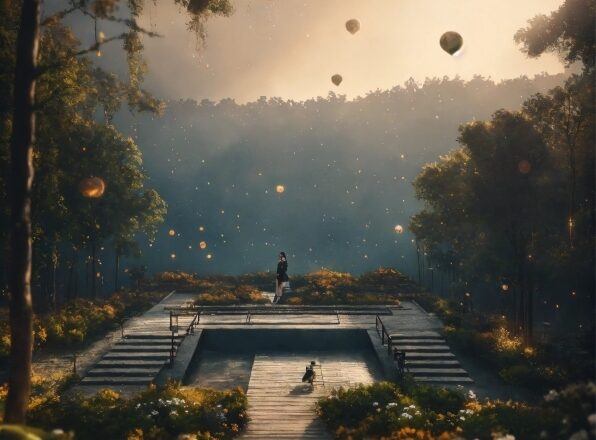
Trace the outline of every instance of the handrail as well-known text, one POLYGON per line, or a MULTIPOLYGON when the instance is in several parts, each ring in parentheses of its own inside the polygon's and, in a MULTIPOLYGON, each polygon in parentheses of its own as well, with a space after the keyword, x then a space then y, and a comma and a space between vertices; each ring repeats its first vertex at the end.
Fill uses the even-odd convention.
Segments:
POLYGON ((391 336, 384 325, 378 313, 376 316, 375 325, 377 333, 381 336, 382 341, 382 345, 385 345, 385 338, 387 341, 388 354, 392 355, 392 348, 393 342, 391 336))
MULTIPOLYGON (((173 310, 170 310, 170 329, 172 336, 171 336, 170 359, 170 366, 172 366, 177 351, 177 347, 175 337, 179 330, 178 319, 181 314, 173 310)), ((194 328, 199 325, 200 322, 201 310, 197 310, 190 324, 186 327, 185 335, 194 334, 194 328)))

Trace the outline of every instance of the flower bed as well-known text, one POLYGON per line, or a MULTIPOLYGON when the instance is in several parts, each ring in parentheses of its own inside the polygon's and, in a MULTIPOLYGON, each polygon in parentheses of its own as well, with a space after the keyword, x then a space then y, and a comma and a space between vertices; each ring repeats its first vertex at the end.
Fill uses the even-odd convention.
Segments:
MULTIPOLYGON (((113 295, 105 300, 78 299, 66 304, 58 311, 36 316, 34 320, 35 348, 47 347, 58 348, 76 348, 80 347, 90 340, 115 327, 121 320, 146 310, 158 302, 164 296, 163 292, 122 292, 113 295)), ((0 358, 8 355, 10 348, 10 329, 7 321, 0 321, 0 358)))
MULTIPOLYGON (((62 388, 53 383, 44 387, 50 390, 49 396, 42 396, 39 389, 33 394, 29 407, 28 424, 55 434, 63 431, 77 439, 91 440, 100 439, 126 440, 211 439, 230 439, 239 433, 247 422, 247 398, 241 390, 221 391, 192 388, 181 388, 177 383, 170 383, 163 387, 150 386, 147 390, 130 398, 123 398, 117 392, 107 389, 90 396, 71 394, 66 397, 56 390, 62 388)), ((70 438, 72 437, 47 437, 49 438, 70 438)))
POLYGON ((440 317, 445 325, 444 334, 449 344, 463 352, 473 353, 474 357, 484 362, 492 368, 497 370, 500 377, 507 383, 523 386, 528 389, 541 394, 552 388, 560 387, 567 383, 587 380, 593 377, 594 359, 590 354, 583 354, 570 344, 550 345, 536 342, 531 346, 524 345, 522 340, 509 332, 502 318, 474 312, 464 312, 458 303, 427 294, 417 294, 412 296, 422 307, 440 317), (574 353, 561 354, 563 347, 574 353), (573 365, 568 361, 573 357, 573 365))
POLYGON ((541 403, 533 406, 517 402, 487 401, 479 402, 472 391, 465 393, 459 390, 416 385, 410 385, 403 390, 390 383, 384 382, 348 390, 340 389, 317 403, 317 412, 330 429, 334 431, 336 439, 415 439, 426 440, 439 439, 443 440, 458 439, 521 439, 525 440, 567 438, 574 434, 588 436, 596 427, 594 400, 596 396, 596 387, 593 383, 571 386, 559 392, 552 391, 541 403))

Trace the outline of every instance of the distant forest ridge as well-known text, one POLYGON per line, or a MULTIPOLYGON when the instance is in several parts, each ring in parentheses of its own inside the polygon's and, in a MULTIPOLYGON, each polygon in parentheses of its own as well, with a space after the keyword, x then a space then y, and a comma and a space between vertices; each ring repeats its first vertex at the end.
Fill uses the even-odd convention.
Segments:
POLYGON ((352 100, 335 93, 301 102, 263 97, 253 102, 239 105, 229 98, 218 102, 186 100, 168 102, 164 116, 141 115, 134 118, 120 114, 118 125, 136 139, 143 153, 144 167, 151 178, 151 183, 168 203, 168 217, 152 247, 144 246, 144 260, 152 271, 180 269, 202 273, 237 273, 274 269, 277 252, 285 249, 289 254, 291 271, 307 272, 323 266, 358 273, 384 265, 393 265, 412 275, 416 270, 416 256, 407 227, 410 217, 422 206, 415 198, 411 182, 425 163, 432 162, 457 146, 458 127, 468 121, 487 119, 499 108, 516 110, 532 95, 562 84, 568 75, 543 75, 532 78, 522 77, 498 82, 478 76, 469 81, 444 78, 427 79, 422 84, 411 80, 390 90, 376 91, 352 100), (394 230, 397 223, 407 230, 399 237, 394 230), (207 248, 199 250, 199 241, 206 241, 207 248), (276 186, 282 184, 284 193, 276 193, 276 186), (172 229, 177 233, 172 237, 167 233, 172 229))

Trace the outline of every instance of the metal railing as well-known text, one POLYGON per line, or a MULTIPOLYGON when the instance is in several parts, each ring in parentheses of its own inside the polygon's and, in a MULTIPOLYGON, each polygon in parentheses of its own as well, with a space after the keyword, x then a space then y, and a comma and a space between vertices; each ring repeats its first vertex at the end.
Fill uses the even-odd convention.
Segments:
MULTIPOLYGON (((171 344, 169 356, 170 366, 172 366, 175 357, 177 352, 177 347, 176 336, 179 332, 179 316, 187 316, 191 313, 181 310, 173 311, 175 310, 170 310, 170 322, 171 340, 171 344)), ((201 314, 201 310, 192 310, 193 318, 190 324, 186 327, 185 335, 194 334, 195 327, 199 325, 200 321, 201 314)))
POLYGON ((381 338, 383 346, 384 345, 386 340, 387 342, 388 355, 392 355, 392 346, 393 342, 391 336, 384 325, 379 315, 376 315, 375 326, 377 332, 381 338))

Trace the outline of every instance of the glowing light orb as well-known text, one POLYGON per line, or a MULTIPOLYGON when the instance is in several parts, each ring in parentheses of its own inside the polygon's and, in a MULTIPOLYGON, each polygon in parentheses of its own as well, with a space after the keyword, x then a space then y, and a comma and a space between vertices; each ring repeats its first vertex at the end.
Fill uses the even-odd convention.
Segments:
POLYGON ((171 259, 176 259, 176 254, 174 253, 173 252, 170 256, 171 259))
POLYGON ((207 254, 206 257, 208 259, 212 259, 212 254, 207 254))
POLYGON ((356 19, 349 19, 345 24, 346 30, 352 34, 353 34, 357 33, 360 29, 360 22, 356 19))
POLYGON ((331 80, 334 85, 339 86, 343 80, 342 76, 338 74, 334 74, 331 78, 331 80))
POLYGON ((102 197, 106 189, 106 185, 102 178, 92 176, 82 180, 79 184, 79 190, 82 195, 87 198, 98 198, 102 197))
POLYGON ((518 164, 518 171, 522 174, 528 174, 531 170, 532 167, 531 166, 530 162, 526 160, 521 160, 518 164))
POLYGON ((204 232, 205 228, 203 226, 199 226, 198 230, 201 232, 204 232))
POLYGON ((509 289, 509 285, 504 283, 504 284, 501 285, 501 289, 504 291, 508 291, 509 289))
POLYGON ((207 243, 205 241, 201 241, 199 244, 199 248, 202 249, 206 249, 207 247, 207 243))
POLYGON ((276 192, 279 193, 283 193, 285 190, 285 186, 280 184, 276 186, 276 192))
POLYGON ((170 229, 168 232, 168 235, 172 237, 175 236, 176 233, 174 229, 170 229))
POLYGON ((396 225, 394 228, 395 232, 398 234, 402 234, 404 230, 402 226, 400 225, 396 225))
POLYGON ((442 49, 451 55, 453 55, 460 50, 463 44, 463 40, 462 36, 458 33, 453 31, 448 31, 443 34, 440 38, 440 45, 442 49))

